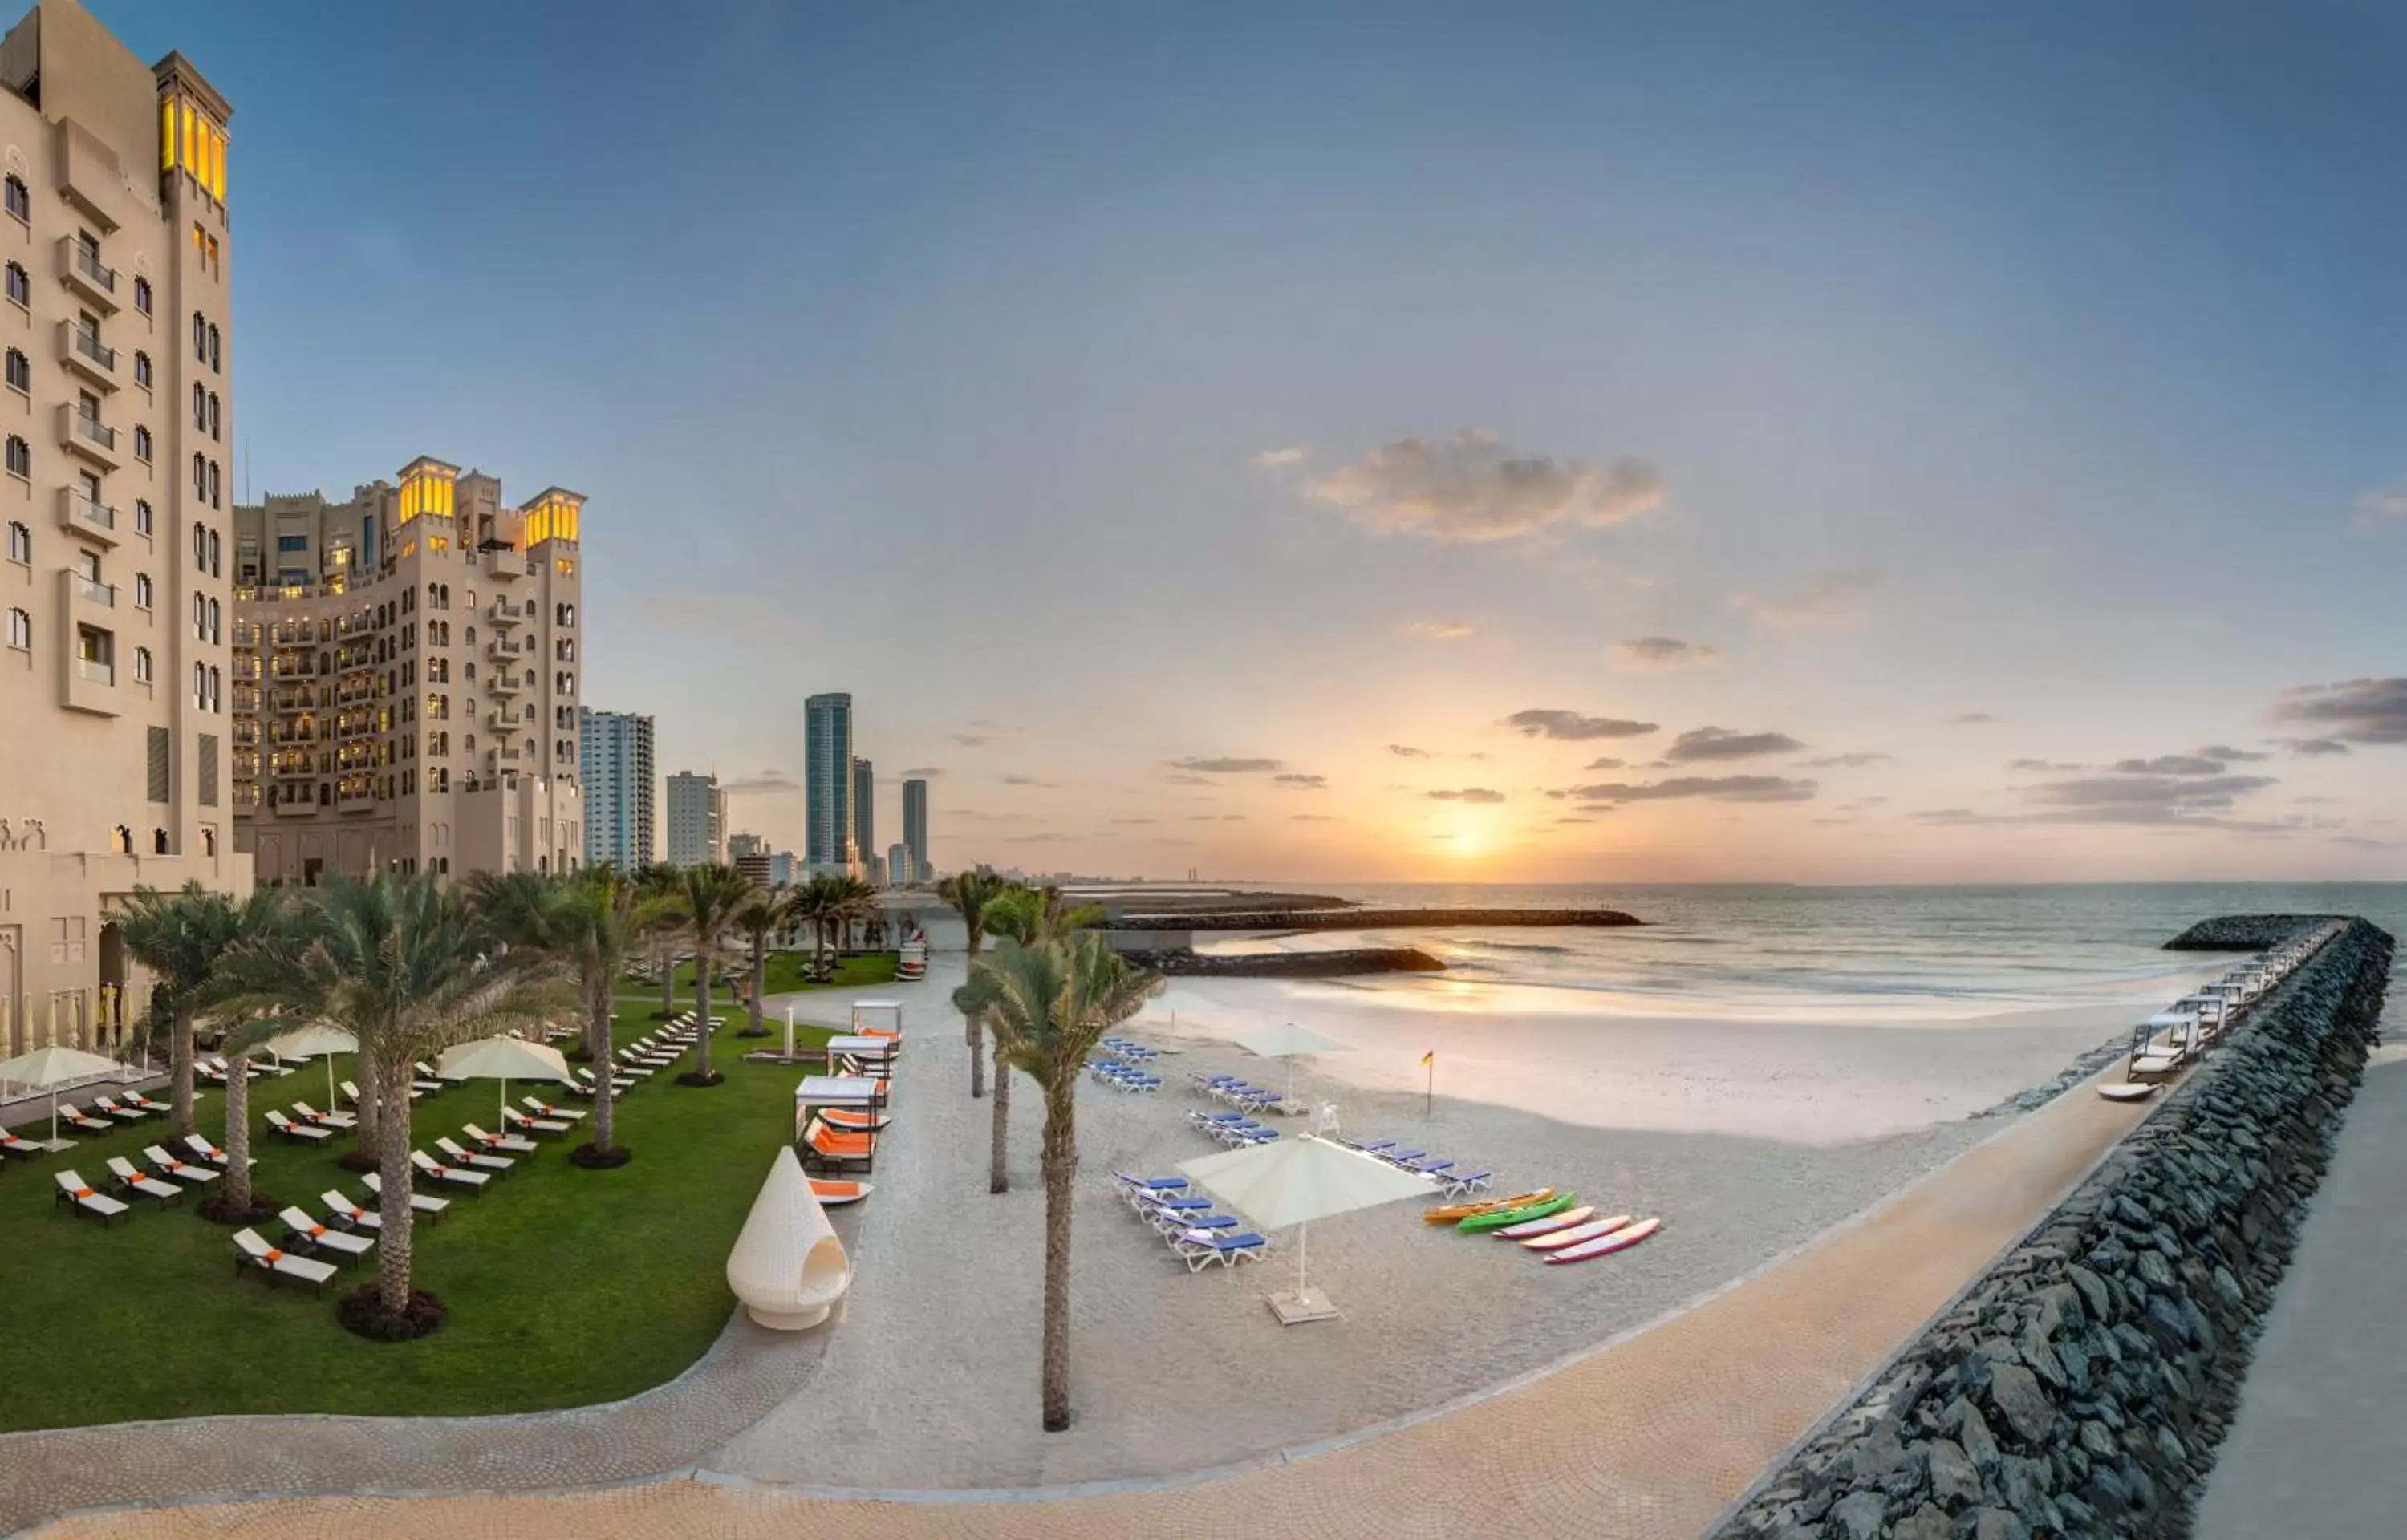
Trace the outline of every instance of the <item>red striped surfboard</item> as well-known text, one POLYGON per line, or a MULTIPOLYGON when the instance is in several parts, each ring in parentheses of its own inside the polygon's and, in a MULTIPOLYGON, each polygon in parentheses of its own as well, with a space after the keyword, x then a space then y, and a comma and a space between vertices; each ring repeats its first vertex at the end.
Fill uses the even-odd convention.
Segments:
POLYGON ((1662 1221, 1659 1218, 1650 1218, 1584 1243, 1556 1251, 1545 1258, 1549 1264, 1575 1263, 1611 1254, 1637 1244, 1659 1230, 1662 1221))

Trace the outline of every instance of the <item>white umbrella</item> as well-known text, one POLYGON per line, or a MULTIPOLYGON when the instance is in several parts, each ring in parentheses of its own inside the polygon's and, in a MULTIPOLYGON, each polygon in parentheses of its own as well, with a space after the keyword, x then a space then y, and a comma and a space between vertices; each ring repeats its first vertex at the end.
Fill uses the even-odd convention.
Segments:
POLYGON ((269 1041, 261 1049, 278 1058, 305 1059, 322 1055, 326 1060, 329 1111, 338 1105, 335 1090, 333 1057, 338 1054, 356 1052, 358 1045, 355 1037, 346 1030, 320 1024, 303 1026, 269 1041))
POLYGON ((50 1090, 50 1137, 48 1147, 55 1151, 73 1147, 71 1141, 62 1140, 57 1132, 57 1089, 62 1085, 116 1072, 119 1067, 115 1061, 79 1050, 53 1045, 0 1062, 0 1083, 19 1083, 33 1089, 50 1090))
POLYGON ((562 1053, 548 1046, 505 1035, 477 1040, 447 1050, 438 1058, 435 1068, 439 1077, 448 1080, 488 1078, 502 1081, 500 1106, 506 1111, 508 1081, 547 1080, 575 1084, 562 1053))
POLYGON ((1310 1135, 1293 1138, 1282 1138, 1181 1164, 1179 1171, 1263 1230, 1299 1226, 1299 1277, 1295 1292, 1273 1295, 1270 1304, 1284 1324, 1333 1318, 1338 1314, 1323 1293, 1306 1286, 1308 1222, 1432 1193, 1430 1180, 1342 1145, 1310 1135))
POLYGON ((1287 1059, 1287 1081, 1282 1100, 1291 1099, 1294 1056, 1352 1051, 1349 1045, 1307 1029, 1289 1024, 1247 1034, 1235 1039, 1238 1045, 1260 1056, 1287 1059))

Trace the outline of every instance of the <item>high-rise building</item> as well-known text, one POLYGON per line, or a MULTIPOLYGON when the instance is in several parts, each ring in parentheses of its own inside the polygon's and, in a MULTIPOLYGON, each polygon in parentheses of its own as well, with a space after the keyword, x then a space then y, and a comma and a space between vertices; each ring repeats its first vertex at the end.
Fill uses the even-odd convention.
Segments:
POLYGON ((313 883, 326 872, 572 871, 584 864, 585 815, 580 781, 581 494, 553 486, 520 508, 506 505, 498 479, 424 456, 335 504, 318 493, 277 494, 234 511, 234 780, 236 847, 253 853, 261 881, 313 883))
POLYGON ((928 784, 925 779, 912 778, 903 781, 903 799, 904 844, 909 869, 908 882, 922 883, 932 881, 933 875, 927 835, 928 784))
MULTIPOLYGON (((875 867, 879 863, 874 835, 875 777, 872 760, 857 757, 852 760, 851 782, 851 808, 852 847, 856 862, 867 867, 875 867)), ((873 873, 872 881, 884 880, 873 873)))
POLYGON ((887 881, 891 884, 901 886, 917 881, 905 846, 897 841, 890 846, 886 857, 887 881))
POLYGON ((656 845, 654 719, 648 715, 579 708, 580 770, 585 808, 585 858, 589 864, 610 863, 622 872, 638 870, 654 863, 656 845))
POLYGON ((681 868, 720 864, 725 860, 725 795, 713 775, 681 771, 667 777, 665 794, 667 829, 666 860, 670 865, 681 868))
POLYGON ((817 694, 805 699, 805 867, 811 871, 850 872, 856 856, 852 811, 853 762, 852 700, 848 692, 817 694))
POLYGON ((0 630, 0 1054, 54 1042, 121 1047, 149 991, 110 918, 116 903, 136 886, 249 890, 252 866, 234 843, 227 771, 230 580, 225 519, 234 431, 226 160, 231 106, 179 52, 147 65, 74 0, 42 0, 0 40, 0 143, 5 143, 6 405, 0 630))

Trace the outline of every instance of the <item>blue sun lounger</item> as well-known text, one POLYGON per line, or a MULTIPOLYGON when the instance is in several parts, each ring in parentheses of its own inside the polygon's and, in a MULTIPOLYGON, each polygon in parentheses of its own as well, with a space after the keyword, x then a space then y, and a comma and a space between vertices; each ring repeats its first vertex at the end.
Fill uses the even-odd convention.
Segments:
POLYGON ((1269 1243, 1261 1234, 1251 1232, 1232 1236, 1196 1228, 1177 1233, 1170 1238, 1173 1251, 1186 1262, 1191 1274, 1216 1262, 1226 1267, 1234 1266, 1240 1260, 1259 1260, 1269 1243))

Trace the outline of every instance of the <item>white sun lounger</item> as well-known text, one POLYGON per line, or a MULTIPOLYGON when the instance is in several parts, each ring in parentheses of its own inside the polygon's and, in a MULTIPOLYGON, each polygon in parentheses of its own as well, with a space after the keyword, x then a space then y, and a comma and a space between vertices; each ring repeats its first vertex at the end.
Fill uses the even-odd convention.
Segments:
POLYGON ((140 1109, 121 1104, 112 1097, 97 1097, 94 1104, 101 1111, 122 1122, 130 1123, 146 1121, 150 1114, 140 1109))
POLYGON ((590 1114, 585 1110, 563 1109, 547 1103, 533 1095, 522 1097, 522 1104, 540 1117, 572 1123, 585 1121, 590 1114))
POLYGON ((105 1227, 108 1221, 129 1212, 129 1205, 92 1189, 75 1171, 61 1171, 53 1174, 59 1191, 53 1203, 64 1203, 101 1219, 105 1227))
POLYGON ((230 1164, 230 1156, 221 1149, 215 1146, 198 1134, 185 1136, 183 1145, 187 1151, 222 1168, 230 1164))
POLYGON ((320 1195, 321 1202, 339 1224, 356 1230, 381 1231, 382 1216, 377 1210, 360 1208, 337 1190, 329 1190, 320 1195))
MULTIPOLYGON (((429 1195, 413 1191, 409 1200, 413 1212, 423 1214, 432 1219, 438 1219, 449 1206, 451 1200, 429 1195)), ((363 1184, 375 1194, 381 1196, 381 1185, 380 1173, 368 1173, 362 1178, 363 1184)), ((377 1218, 380 1224, 381 1215, 377 1213, 377 1218)))
POLYGON ((246 1228, 235 1233, 233 1239, 240 1254, 237 1259, 237 1269, 255 1269, 266 1275, 271 1287, 277 1277, 289 1277, 308 1283, 321 1295, 324 1283, 335 1276, 336 1269, 329 1264, 290 1254, 271 1246, 253 1230, 246 1228))
POLYGON ((321 1142, 334 1137, 333 1130, 308 1123, 296 1123, 279 1110, 270 1110, 265 1115, 265 1121, 272 1130, 291 1139, 306 1140, 310 1142, 321 1142))
POLYGON ((164 1205, 181 1200, 185 1190, 175 1183, 146 1176, 122 1156, 111 1156, 106 1163, 121 1190, 137 1194, 164 1205))
POLYGON ((310 1123, 335 1129, 348 1129, 356 1127, 358 1120, 355 1114, 345 1112, 319 1112, 306 1103, 295 1101, 294 1110, 310 1123))
POLYGON ((290 1238, 307 1250, 326 1250, 341 1257, 358 1258, 374 1249, 375 1239, 323 1225, 297 1207, 287 1207, 280 1211, 279 1217, 292 1232, 290 1238))
POLYGON ((506 1128, 548 1135, 557 1135, 569 1132, 575 1124, 564 1119, 543 1117, 532 1117, 514 1109, 504 1109, 502 1114, 506 1128))
POLYGON ((492 1180, 491 1174, 441 1165, 420 1151, 411 1151, 409 1159, 422 1172, 439 1180, 481 1192, 492 1180))
MULTIPOLYGON (((534 1141, 521 1137, 489 1134, 474 1123, 463 1123, 463 1132, 479 1146, 489 1150, 507 1151, 514 1154, 533 1153, 540 1148, 534 1141)), ((504 1109, 505 1119, 515 1115, 504 1109)))
POLYGON ((60 1104, 58 1114, 61 1120, 86 1132, 111 1132, 115 1125, 106 1119, 93 1117, 82 1111, 76 1103, 60 1104))
POLYGON ((164 1148, 155 1145, 145 1147, 143 1153, 159 1176, 166 1181, 203 1184, 219 1180, 222 1174, 216 1166, 179 1160, 164 1148))
POLYGON ((440 1151, 457 1164, 497 1174, 505 1174, 516 1165, 515 1158, 470 1151, 448 1137, 438 1137, 434 1142, 440 1151))

